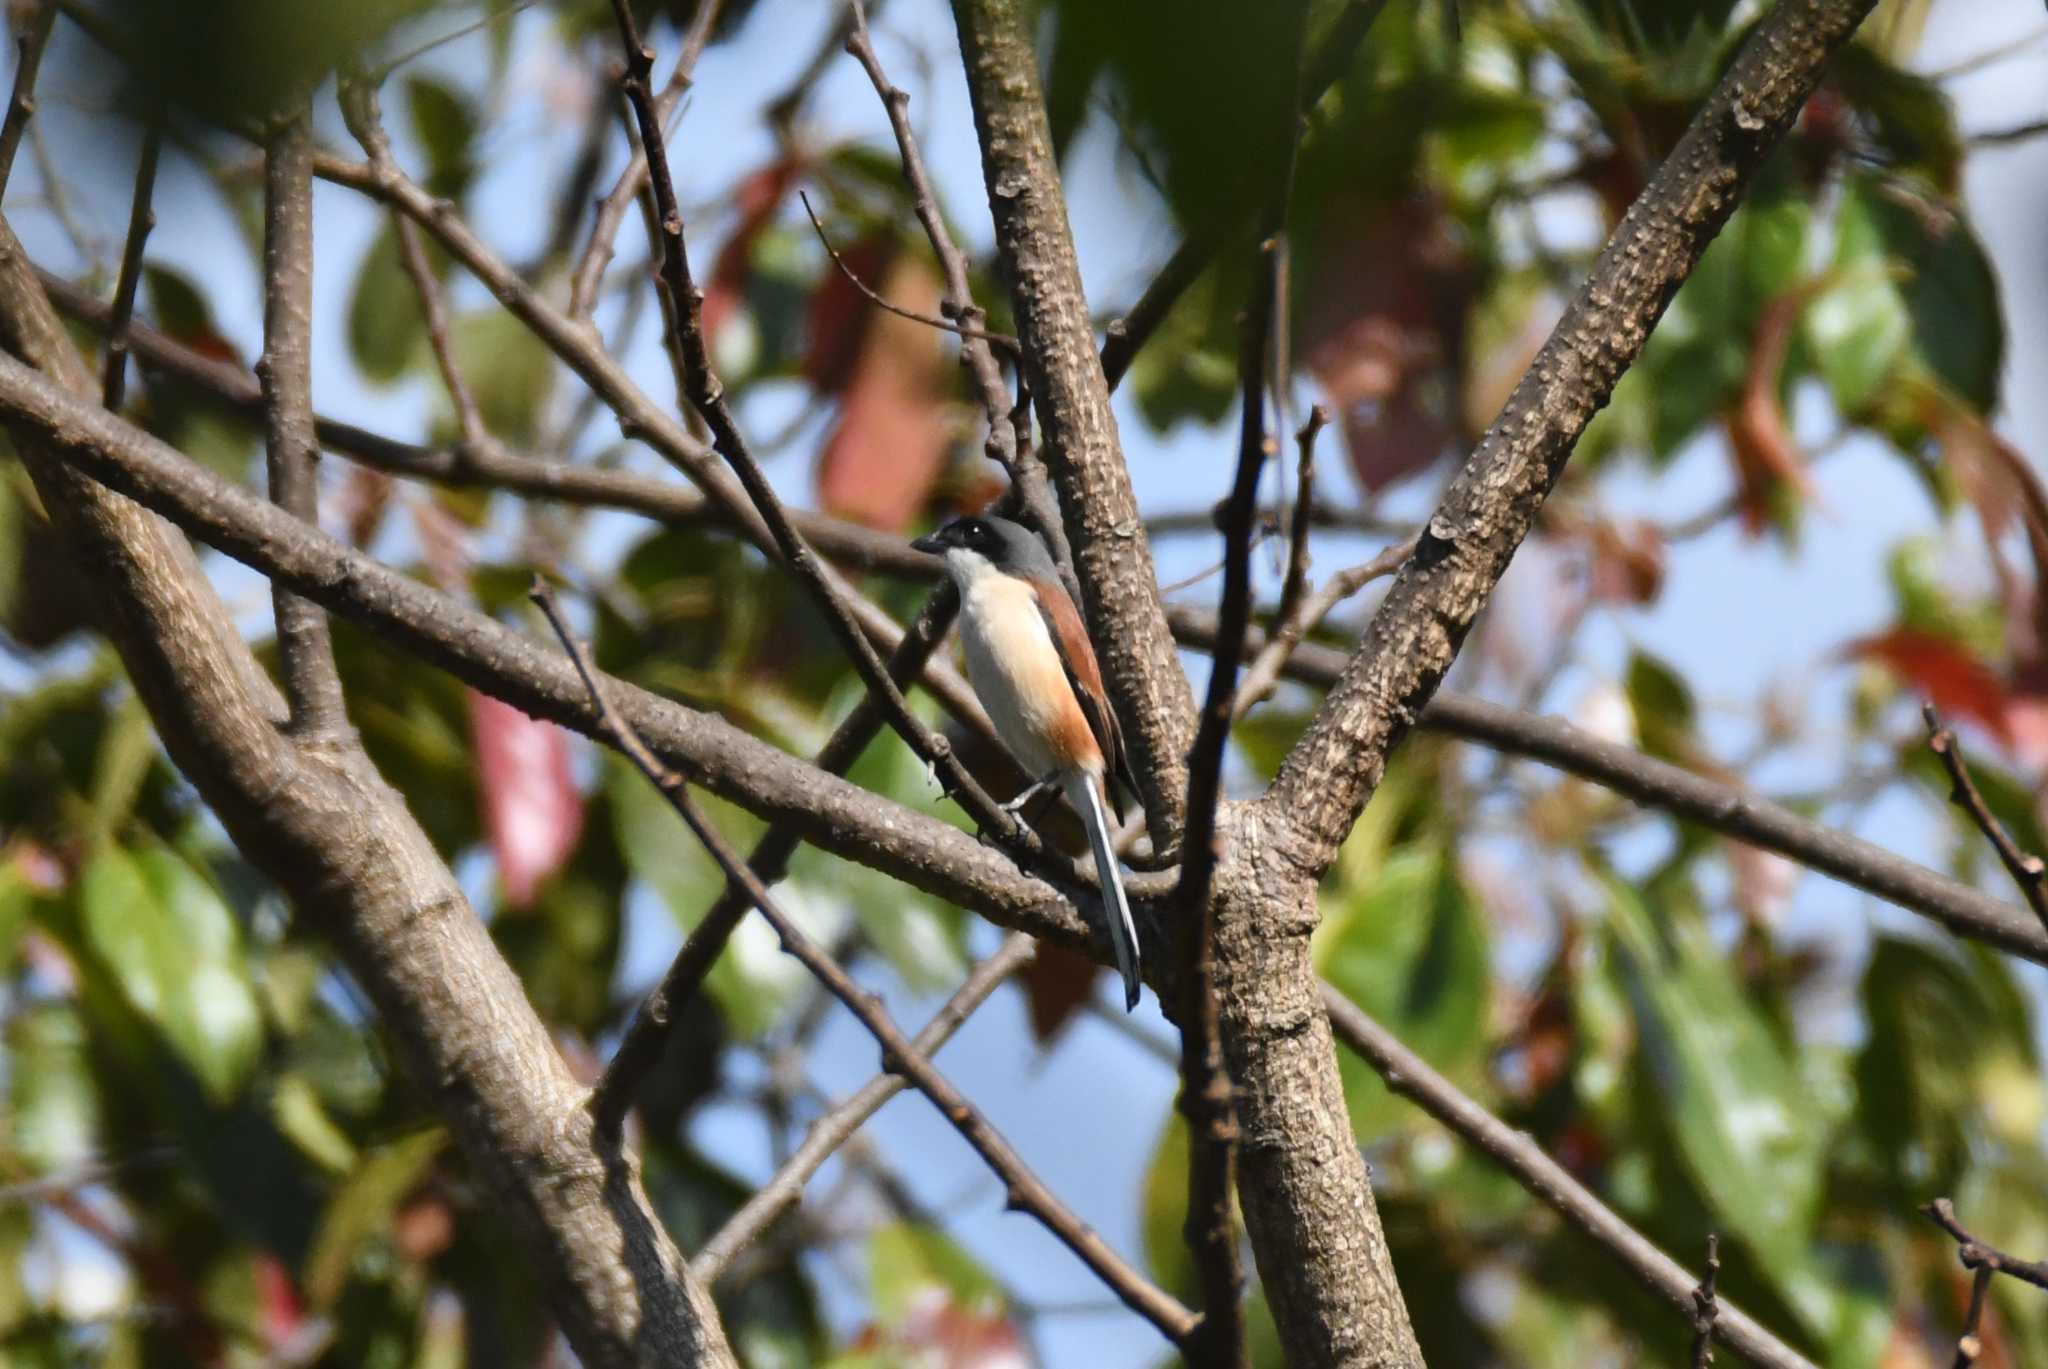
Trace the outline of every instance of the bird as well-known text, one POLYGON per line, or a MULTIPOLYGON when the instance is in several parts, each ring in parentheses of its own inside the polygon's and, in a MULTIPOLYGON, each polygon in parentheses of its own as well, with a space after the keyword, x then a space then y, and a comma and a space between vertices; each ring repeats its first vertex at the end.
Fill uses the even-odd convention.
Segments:
POLYGON ((969 679, 1002 741, 1035 783, 1008 806, 1013 812, 1040 789, 1057 785, 1079 814, 1087 834, 1103 896, 1109 939, 1124 987, 1127 1011, 1135 1008, 1141 992, 1138 939, 1111 838, 1112 781, 1135 794, 1117 720, 1105 694, 1097 660, 1080 615, 1042 541, 1020 523, 987 514, 956 519, 911 543, 915 548, 942 557, 961 600, 961 636, 969 679))

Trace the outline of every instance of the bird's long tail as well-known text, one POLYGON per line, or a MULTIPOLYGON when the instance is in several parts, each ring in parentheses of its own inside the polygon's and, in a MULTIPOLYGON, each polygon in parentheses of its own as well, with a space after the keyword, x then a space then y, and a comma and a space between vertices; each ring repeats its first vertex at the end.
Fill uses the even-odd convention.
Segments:
POLYGON ((1099 782, 1085 771, 1074 771, 1062 783, 1072 804, 1083 818, 1102 891, 1107 918, 1109 937, 1125 990, 1127 1010, 1134 1009, 1140 996, 1139 955, 1137 937, 1113 845, 1113 831, 1107 819, 1099 782))

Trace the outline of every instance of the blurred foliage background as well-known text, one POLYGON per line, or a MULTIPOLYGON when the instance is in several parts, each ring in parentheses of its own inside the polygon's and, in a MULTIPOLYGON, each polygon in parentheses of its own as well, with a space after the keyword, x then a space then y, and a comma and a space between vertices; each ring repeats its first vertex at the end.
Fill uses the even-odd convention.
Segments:
MULTIPOLYGON (((1990 851, 1952 819, 1913 702, 1929 696, 1965 727, 1989 799, 2026 847, 2040 851, 2048 727, 2048 499, 2035 465, 2000 428, 2009 301, 1960 192, 1973 144, 1921 50, 1931 25, 1971 23, 1972 1, 1884 0, 1716 243, 1577 454, 1528 554, 1553 572, 1480 628, 1459 681, 1717 776, 1758 781, 1832 823, 1903 803, 1940 825, 1951 871, 1999 885, 1990 851), (1925 530, 1833 575, 1889 587, 1890 622, 1811 644, 1835 685, 1742 702, 1735 750, 1681 660, 1636 647, 1590 674, 1576 643, 1653 611, 1701 538, 1729 557, 1795 557, 1815 518, 1820 461, 1911 471, 1925 530), (1706 450, 1724 497, 1686 519, 1616 514, 1610 496, 1706 450)), ((2038 973, 1836 897, 1821 924, 1794 916, 1795 868, 1568 779, 1423 735, 1407 744, 1325 888, 1319 962, 1329 979, 1691 1267, 1718 1231, 1724 1292, 1828 1366, 1946 1364, 1969 1292, 1949 1242, 1914 1210, 1947 1194, 1983 1238, 2026 1255, 2048 1252, 2038 973)), ((24 475, 0 464, 0 1359, 25 1365, 541 1364, 565 1358, 534 1283, 327 947, 303 933, 173 771, 63 570, 24 475)), ((1307 119, 1294 195, 1287 395, 1331 407, 1319 567, 1401 531, 1492 417, 1610 228, 1707 92, 1761 6, 1736 0, 1393 0, 1307 119)), ((262 180, 245 137, 298 82, 320 80, 319 136, 352 157, 327 78, 339 63, 379 71, 401 161, 557 299, 624 152, 605 3, 65 0, 7 213, 46 264, 104 294, 111 283, 139 117, 169 128, 159 217, 214 216, 204 266, 152 257, 141 316, 203 355, 248 362, 262 180)), ((782 488, 804 503, 894 533, 985 503, 997 491, 947 338, 879 312, 829 264, 795 198, 806 191, 853 268, 891 300, 931 311, 940 287, 872 101, 837 54, 824 6, 729 2, 677 131, 679 169, 702 137, 740 139, 747 165, 687 206, 719 364, 782 488)), ((353 629, 337 630, 354 724, 469 888, 568 1056, 593 1073, 636 998, 720 884, 632 774, 353 629)), ((798 591, 719 531, 409 482, 328 460, 328 527, 514 620, 534 567, 587 590, 603 665, 805 754, 858 697, 858 684, 798 591)), ((1177 234, 1239 236, 1276 153, 1250 135, 1297 94, 1285 5, 1046 0, 1039 23, 1056 139, 1076 163, 1075 216, 1122 224, 1143 260, 1163 260, 1177 234)), ((856 1147, 718 1290, 736 1343, 751 1366, 1078 1363, 1024 1261, 958 1238, 959 1212, 909 1183, 923 1156, 856 1147)), ((1691 1333, 1587 1241, 1347 1058, 1351 1119, 1373 1162, 1397 1270, 1432 1364, 1675 1364, 1691 1333)), ((827 1008, 762 928, 743 928, 638 1110, 648 1188, 686 1250, 713 1231, 841 1086, 806 1068, 827 1008)), ((1130 371, 1123 413, 1148 512, 1183 514, 1220 495, 1230 473, 1242 252, 1201 276, 1130 371), (1200 451, 1169 483, 1150 451, 1200 451)), ((321 240, 364 244, 322 261, 321 402, 375 430, 445 442, 456 434, 390 223, 328 237, 346 192, 320 189, 321 240)), ((655 471, 549 352, 436 251, 455 309, 451 339, 493 436, 548 458, 655 471)), ((871 982, 917 1004, 955 984, 990 930, 877 874, 804 852, 785 898, 871 982)), ((1194 1287, 1180 1233, 1186 1143, 1165 1107, 1115 1121, 1146 1179, 1082 1203, 1185 1297, 1194 1287)), ((1158 1017, 1107 1028, 1089 967, 1047 956, 1025 976, 1013 1058, 1056 1058, 1072 1039, 1163 1041, 1158 1017)), ((258 479, 259 430, 205 394, 145 371, 130 416, 221 472, 258 479)), ((920 116, 963 106, 943 7, 890 0, 876 22, 920 116)), ((596 322, 665 394, 642 225, 629 214, 596 322)), ((2048 1364, 2048 1298, 2000 1280, 1980 1364, 2048 1364)), ((1267 778, 1315 703, 1285 689, 1238 732, 1233 782, 1267 778)), ((902 747, 885 738, 854 772, 860 783, 953 820, 902 747)), ((945 208, 971 244, 989 238, 971 160, 945 208)), ((693 4, 640 5, 665 71, 693 4)), ((260 584, 222 568, 253 635, 266 634, 260 584)), ((1210 546, 1176 534, 1163 564, 1205 565, 1210 546)), ((869 591, 906 614, 920 590, 871 576, 869 591)), ((983 258, 977 296, 1006 327, 1003 289, 983 258)), ((1173 1066, 1140 1048, 1115 1067, 1167 1079, 1173 1066)), ((1315 0, 1311 53, 1347 7, 1315 0)), ((1029 1153, 1061 1145, 1057 1121, 1019 1139, 1029 1153)))

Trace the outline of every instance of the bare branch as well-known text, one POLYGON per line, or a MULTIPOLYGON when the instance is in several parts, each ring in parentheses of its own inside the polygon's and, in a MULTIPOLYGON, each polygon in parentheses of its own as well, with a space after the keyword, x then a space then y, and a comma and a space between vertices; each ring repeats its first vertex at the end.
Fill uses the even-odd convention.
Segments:
POLYGON ((1295 498, 1287 516, 1289 543, 1281 592, 1274 620, 1284 624, 1290 620, 1307 586, 1307 575, 1311 560, 1309 538, 1315 490, 1315 455, 1318 436, 1329 421, 1328 411, 1322 404, 1313 405, 1308 418, 1296 433, 1297 465, 1295 498))
POLYGON ((1343 570, 1313 594, 1298 603, 1292 613, 1281 611, 1276 620, 1276 627, 1247 670, 1235 702, 1236 715, 1241 716, 1269 696, 1301 641, 1341 604, 1378 579, 1394 574, 1413 554, 1419 539, 1411 537, 1386 549, 1363 564, 1343 570))
MULTIPOLYGON (((805 1185, 830 1156, 847 1143, 879 1108, 909 1085, 901 1074, 883 1071, 811 1125, 805 1139, 769 1181, 756 1191, 700 1249, 690 1262, 693 1275, 707 1287, 716 1283, 739 1254, 800 1200, 805 1185)), ((1000 984, 1024 967, 1036 955, 1036 944, 1022 933, 1010 935, 995 953, 982 962, 911 1043, 924 1056, 932 1057, 1000 984)))
POLYGON ((277 728, 283 705, 209 585, 184 536, 94 478, 113 469, 86 454, 86 433, 125 447, 168 484, 194 470, 205 476, 186 512, 245 518, 277 539, 299 534, 335 545, 258 496, 187 462, 99 405, 99 388, 41 294, 19 242, 0 220, 0 375, 25 406, 4 409, 16 445, 167 748, 247 858, 282 888, 301 916, 327 936, 373 1000, 414 1081, 448 1120, 479 1183, 521 1236, 567 1337, 586 1363, 732 1365, 714 1309, 695 1287, 628 1168, 607 1165, 580 1110, 582 1091, 444 862, 351 738, 318 749, 291 746, 277 728))
MULTIPOLYGON (((961 359, 989 424, 983 451, 1007 471, 1011 480, 1009 502, 1016 514, 1044 538, 1070 590, 1078 598, 1079 588, 1073 572, 1071 548, 1048 482, 1045 466, 1031 441, 1024 369, 1017 366, 1018 401, 1013 408, 993 346, 964 344, 961 359)), ((987 315, 973 300, 970 262, 948 227, 909 115, 910 96, 889 79, 874 48, 863 0, 847 0, 844 50, 862 66, 886 111, 897 146, 913 210, 938 261, 944 282, 942 313, 978 328, 987 315)), ((1018 344, 1012 338, 1007 352, 1016 359, 1018 344)))
MULTIPOLYGON (((276 123, 267 145, 264 262, 265 296, 264 350, 256 368, 266 403, 266 447, 271 497, 280 507, 303 523, 318 524, 318 453, 311 408, 311 296, 313 249, 307 107, 303 104, 276 123)), ((349 730, 325 612, 320 607, 281 587, 274 587, 277 638, 292 733, 324 744, 349 730)))
POLYGON ((454 354, 445 297, 431 265, 417 225, 402 214, 391 215, 403 268, 414 287, 426 328, 429 345, 452 405, 464 448, 474 449, 484 444, 487 434, 480 408, 454 354))
POLYGON ((1852 33, 1875 0, 1781 0, 1756 28, 1687 131, 1616 229, 1587 280, 1432 517, 1415 554, 1383 600, 1345 676, 1282 768, 1265 802, 1300 834, 1303 866, 1324 869, 1378 783, 1388 755, 1449 668, 1470 625, 1529 528, 1584 428, 1640 351, 1673 294, 1739 201, 1748 182, 1812 91, 1834 49, 1852 33))
MULTIPOLYGON (((1527 1191, 1609 1252, 1642 1286, 1662 1298, 1691 1322, 1696 1314, 1695 1293, 1702 1283, 1633 1228, 1524 1134, 1512 1128, 1463 1093, 1333 987, 1321 986, 1322 1003, 1339 1038, 1379 1074, 1390 1091, 1410 1099, 1512 1176, 1527 1191)), ((1714 1326, 1723 1343, 1763 1369, 1811 1369, 1815 1367, 1736 1307, 1720 1300, 1714 1326)))
POLYGON ((1179 890, 1181 1000, 1181 1089, 1177 1105, 1189 1128, 1190 1159, 1185 1234, 1202 1284, 1204 1322, 1198 1361, 1217 1366, 1242 1365, 1246 1354, 1241 1296, 1243 1280, 1232 1208, 1239 1129, 1233 1087, 1224 1059, 1217 977, 1216 920, 1211 894, 1219 858, 1218 810, 1222 800, 1221 772, 1233 715, 1236 676, 1251 612, 1251 557, 1260 476, 1273 449, 1265 418, 1265 365, 1277 307, 1281 203, 1272 216, 1274 233, 1260 246, 1254 297, 1244 324, 1240 350, 1241 425, 1235 478, 1220 520, 1226 547, 1217 647, 1189 761, 1179 890))
POLYGON ((536 580, 533 596, 559 637, 586 686, 604 738, 624 754, 663 795, 728 877, 745 888, 752 904, 773 927, 785 951, 800 961, 869 1031, 882 1046, 884 1069, 902 1075, 930 1100, 1004 1182, 1008 1205, 1030 1213, 1077 1255, 1126 1305, 1155 1325, 1173 1344, 1184 1344, 1196 1323, 1193 1315, 1131 1268, 1091 1229, 1060 1202, 978 1110, 944 1078, 883 1010, 878 996, 862 990, 782 912, 767 889, 700 810, 681 775, 665 766, 611 707, 583 648, 569 631, 545 586, 536 580))
POLYGON ((1970 775, 1957 738, 1931 702, 1923 705, 1923 715, 1929 734, 1928 748, 1940 759, 1951 781, 1951 802, 1963 810, 1991 844, 2006 869, 2041 922, 2048 930, 2048 864, 2040 856, 2022 851, 2003 824, 1992 813, 1970 775))
MULTIPOLYGON (((644 146, 631 147, 628 162, 610 191, 600 200, 588 243, 573 272, 567 313, 570 320, 587 322, 593 312, 605 271, 612 259, 616 237, 629 207, 648 188, 649 164, 644 146)), ((664 127, 691 86, 695 67, 724 8, 725 0, 703 0, 696 9, 673 71, 656 100, 658 120, 664 127)))
POLYGON ((1037 56, 1018 0, 955 0, 954 7, 999 255, 1011 285, 1027 377, 1046 446, 1080 589, 1109 696, 1118 713, 1156 848, 1166 849, 1177 842, 1186 787, 1186 754, 1194 729, 1192 695, 1163 620, 1154 565, 1120 448, 1080 275, 1037 73, 1037 56))
POLYGON ((145 133, 138 165, 128 227, 111 312, 102 377, 102 402, 108 409, 119 412, 124 402, 132 314, 141 274, 145 241, 156 223, 152 202, 162 139, 161 119, 152 119, 145 133))
POLYGON ((1987 1269, 2048 1290, 2048 1261, 2031 1261, 2014 1257, 1980 1241, 1960 1223, 1951 1201, 1946 1198, 1937 1198, 1922 1207, 1920 1211, 1958 1242, 1958 1257, 1963 1266, 1972 1270, 1987 1269))
MULTIPOLYGON (((1457 693, 1438 692, 1423 711, 1419 725, 1510 754, 1535 760, 1604 786, 1648 808, 1660 810, 1777 854, 1945 926, 1949 932, 2048 965, 2048 937, 2027 912, 1867 841, 1816 822, 1745 787, 1712 779, 1596 737, 1558 718, 1543 717, 1457 693)), ((1328 688, 1341 678, 1348 661, 1344 652, 1310 642, 1296 649, 1285 673, 1304 683, 1328 688)), ((1177 607, 1169 612, 1177 635, 1190 646, 1209 647, 1216 640, 1213 616, 1177 607)))
POLYGON ((1709 1369, 1714 1360, 1712 1343, 1720 1312, 1717 1298, 1716 1287, 1720 1266, 1718 1251, 1718 1234, 1710 1233, 1707 1238, 1707 1251, 1705 1272, 1692 1294, 1695 1337, 1691 1359, 1692 1369, 1709 1369))
MULTIPOLYGON (((513 451, 495 439, 457 446, 424 446, 402 442, 316 413, 315 433, 323 448, 387 473, 462 488, 500 488, 532 498, 633 512, 670 526, 710 524, 740 530, 731 512, 690 487, 621 470, 567 464, 513 451)), ((137 359, 220 403, 226 410, 260 423, 263 411, 260 387, 252 374, 235 364, 202 354, 140 321, 130 324, 130 344, 137 359)), ((813 545, 842 566, 924 580, 939 578, 937 559, 911 549, 902 538, 829 516, 793 510, 790 516, 813 545)), ((78 286, 39 268, 38 277, 59 311, 89 327, 106 332, 112 325, 111 307, 78 286)))
POLYGON ((809 200, 807 193, 799 192, 799 197, 819 241, 840 273, 873 305, 897 316, 962 338, 982 341, 1001 348, 1014 357, 1020 346, 1013 337, 927 314, 898 305, 881 296, 855 273, 832 243, 809 200))
POLYGON ((41 0, 17 37, 18 56, 16 78, 4 122, 0 124, 0 192, 7 186, 23 135, 37 108, 34 90, 42 57, 48 42, 57 12, 57 0, 41 0))

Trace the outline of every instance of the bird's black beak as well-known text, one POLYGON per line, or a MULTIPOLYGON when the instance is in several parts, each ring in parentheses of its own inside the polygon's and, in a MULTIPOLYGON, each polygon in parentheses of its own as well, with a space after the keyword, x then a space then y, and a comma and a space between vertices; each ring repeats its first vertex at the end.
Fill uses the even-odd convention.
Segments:
POLYGON ((944 529, 914 539, 910 544, 913 549, 933 555, 943 556, 947 551, 949 544, 944 536, 944 529))

